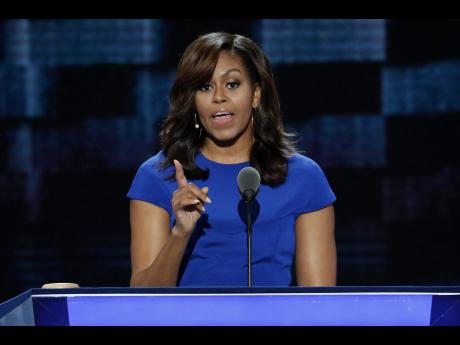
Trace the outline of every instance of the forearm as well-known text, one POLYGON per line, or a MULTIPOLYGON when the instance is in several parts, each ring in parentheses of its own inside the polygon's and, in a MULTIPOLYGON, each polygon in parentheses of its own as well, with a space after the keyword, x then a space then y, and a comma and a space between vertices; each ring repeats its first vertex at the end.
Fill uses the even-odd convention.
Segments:
POLYGON ((297 280, 297 286, 336 286, 337 266, 337 257, 335 240, 331 239, 327 243, 310 250, 304 258, 297 258, 297 262, 301 265, 296 266, 297 280))
POLYGON ((299 217, 296 223, 296 268, 297 282, 299 286, 332 286, 336 285, 336 276, 337 258, 334 226, 335 222, 334 215, 334 210, 332 206, 329 206, 320 210, 304 214, 299 217))
POLYGON ((135 287, 166 286, 176 286, 180 265, 191 234, 182 234, 174 228, 173 228, 170 233, 167 241, 151 265, 145 269, 133 275, 131 278, 130 286, 135 287))

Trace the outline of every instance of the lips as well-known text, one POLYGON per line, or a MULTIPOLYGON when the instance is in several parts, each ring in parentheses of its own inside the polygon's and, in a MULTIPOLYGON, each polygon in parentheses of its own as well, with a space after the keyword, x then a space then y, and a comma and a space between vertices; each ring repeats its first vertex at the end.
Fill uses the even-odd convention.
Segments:
POLYGON ((220 111, 213 114, 212 115, 212 122, 218 125, 224 125, 230 123, 234 114, 232 112, 226 111, 220 111))
POLYGON ((217 112, 213 114, 212 113, 212 118, 215 119, 222 117, 226 117, 234 115, 232 112, 224 111, 219 111, 221 112, 217 112))

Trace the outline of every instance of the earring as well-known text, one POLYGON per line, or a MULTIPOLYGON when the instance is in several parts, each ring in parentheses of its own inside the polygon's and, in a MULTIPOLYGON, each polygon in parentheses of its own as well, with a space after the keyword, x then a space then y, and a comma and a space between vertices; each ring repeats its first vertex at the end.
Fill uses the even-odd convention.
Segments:
POLYGON ((194 113, 195 125, 195 129, 199 129, 200 127, 198 123, 197 124, 196 112, 194 113))
POLYGON ((201 138, 202 131, 202 127, 198 124, 196 115, 196 111, 194 114, 195 124, 195 129, 198 130, 198 129, 200 130, 199 133, 198 138, 201 138))

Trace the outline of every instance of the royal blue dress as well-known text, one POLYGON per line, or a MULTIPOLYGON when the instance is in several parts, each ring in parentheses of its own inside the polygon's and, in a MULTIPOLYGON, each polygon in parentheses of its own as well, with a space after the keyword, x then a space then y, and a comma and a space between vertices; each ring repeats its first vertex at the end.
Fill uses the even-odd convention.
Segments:
MULTIPOLYGON (((247 286, 247 255, 246 210, 237 187, 237 175, 242 168, 250 166, 249 162, 233 164, 223 164, 209 160, 199 152, 196 156, 196 164, 203 169, 208 168, 210 172, 208 180, 187 180, 201 188, 208 186, 211 203, 205 203, 206 211, 198 221, 183 258, 178 279, 178 286, 208 287, 213 286, 247 286)), ((252 209, 252 286, 289 286, 294 284, 293 277, 295 242, 295 223, 298 216, 303 213, 315 211, 332 204, 336 198, 321 168, 312 159, 297 153, 288 160, 288 173, 285 183, 274 188, 262 184, 252 209)), ((176 220, 172 211, 172 193, 179 188, 175 180, 165 180, 165 177, 175 172, 174 164, 164 170, 158 169, 158 163, 164 160, 164 155, 161 151, 140 165, 127 196, 131 199, 142 200, 163 208, 169 213, 171 228, 176 220)))

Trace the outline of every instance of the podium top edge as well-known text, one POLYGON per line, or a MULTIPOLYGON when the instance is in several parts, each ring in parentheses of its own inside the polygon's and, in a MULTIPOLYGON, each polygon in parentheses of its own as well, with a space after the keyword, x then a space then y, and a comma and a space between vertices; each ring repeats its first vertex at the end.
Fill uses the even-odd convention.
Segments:
POLYGON ((336 286, 334 287, 237 287, 88 287, 72 288, 48 289, 35 288, 29 290, 29 295, 66 294, 163 294, 246 294, 281 293, 285 294, 306 293, 431 293, 435 294, 440 293, 460 293, 460 286, 336 286))

